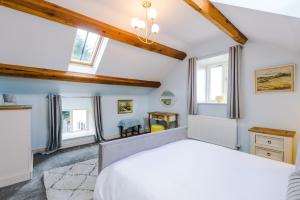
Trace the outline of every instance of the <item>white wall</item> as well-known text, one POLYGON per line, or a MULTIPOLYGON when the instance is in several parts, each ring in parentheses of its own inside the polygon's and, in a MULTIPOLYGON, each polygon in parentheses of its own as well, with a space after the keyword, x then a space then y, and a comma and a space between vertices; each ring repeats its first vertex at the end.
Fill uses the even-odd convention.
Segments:
POLYGON ((296 81, 295 85, 296 91, 292 93, 282 93, 284 92, 275 93, 255 94, 254 70, 258 68, 268 67, 295 63, 299 68, 300 64, 300 59, 299 55, 282 48, 258 42, 250 42, 243 49, 242 73, 241 98, 242 119, 238 121, 239 141, 241 143, 243 151, 249 152, 249 139, 248 128, 254 126, 258 126, 282 129, 295 130, 298 134, 296 138, 297 141, 300 133, 300 125, 299 121, 300 117, 300 97, 299 88, 300 84, 299 80, 300 75, 300 71, 296 69, 296 81))
MULTIPOLYGON (((258 41, 250 41, 244 46, 243 51, 241 77, 241 110, 242 118, 238 122, 238 140, 241 146, 241 150, 245 152, 249 152, 249 136, 248 129, 254 126, 258 126, 282 129, 295 130, 300 135, 300 95, 299 91, 300 83, 298 78, 296 81, 296 92, 292 93, 281 93, 255 94, 254 87, 254 70, 258 68, 275 66, 294 63, 300 66, 300 57, 295 53, 283 48, 258 41)), ((180 103, 173 109, 181 109, 186 106, 186 98, 182 96, 186 95, 187 70, 187 63, 181 68, 176 68, 170 76, 163 83, 160 90, 152 92, 152 97, 157 98, 159 92, 165 89, 169 89, 176 91, 176 97, 180 99, 180 103)), ((197 45, 191 52, 189 57, 195 56, 203 58, 221 54, 227 51, 229 47, 236 44, 226 37, 220 38, 197 45)), ((200 114, 222 117, 226 117, 227 113, 226 109, 226 105, 210 105, 200 104, 199 107, 200 114)), ((160 108, 159 103, 150 105, 151 110, 160 108)), ((181 115, 181 121, 186 121, 186 114, 181 115)), ((296 78, 300 76, 300 70, 297 70, 296 78)), ((300 137, 297 135, 296 140, 300 137)))
POLYGON ((155 90, 150 94, 149 103, 149 110, 152 111, 157 111, 174 112, 179 113, 179 125, 182 126, 186 126, 187 124, 187 84, 187 60, 185 60, 177 64, 173 71, 171 71, 169 75, 162 81, 162 86, 159 88, 155 90), (160 95, 166 90, 168 90, 174 93, 175 97, 175 103, 172 107, 167 107, 161 104, 160 101, 160 95))

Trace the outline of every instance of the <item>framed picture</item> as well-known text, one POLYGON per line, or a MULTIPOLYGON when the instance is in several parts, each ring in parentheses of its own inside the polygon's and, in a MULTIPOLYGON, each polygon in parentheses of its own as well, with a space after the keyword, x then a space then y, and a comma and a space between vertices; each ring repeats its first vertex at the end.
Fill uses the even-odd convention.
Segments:
POLYGON ((118 114, 123 114, 132 113, 133 111, 133 100, 118 100, 118 114))
POLYGON ((294 91, 295 73, 295 64, 290 64, 292 65, 288 65, 282 66, 269 68, 259 69, 255 71, 255 93, 271 92, 289 91, 288 92, 294 91))

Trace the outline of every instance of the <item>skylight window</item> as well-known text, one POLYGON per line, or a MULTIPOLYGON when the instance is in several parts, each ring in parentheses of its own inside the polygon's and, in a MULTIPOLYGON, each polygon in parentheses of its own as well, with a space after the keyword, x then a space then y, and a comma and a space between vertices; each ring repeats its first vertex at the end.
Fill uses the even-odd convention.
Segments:
POLYGON ((72 55, 71 59, 71 63, 75 63, 76 64, 92 66, 93 65, 101 42, 101 37, 98 35, 84 30, 78 29, 77 32, 75 39, 72 55))

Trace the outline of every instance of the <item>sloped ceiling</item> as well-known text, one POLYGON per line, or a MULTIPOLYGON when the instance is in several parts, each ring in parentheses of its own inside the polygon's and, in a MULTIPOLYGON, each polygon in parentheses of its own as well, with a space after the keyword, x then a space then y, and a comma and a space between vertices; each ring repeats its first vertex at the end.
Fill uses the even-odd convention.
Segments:
MULTIPOLYGON (((52 69, 67 70, 69 61, 71 56, 76 29, 3 7, 0 7, 0 62, 5 63, 39 67, 44 67, 52 69)), ((153 0, 153 5, 158 11, 158 16, 157 23, 161 26, 161 31, 158 38, 158 42, 187 52, 191 49, 196 47, 202 43, 220 37, 229 37, 222 32, 191 8, 182 0, 153 0)), ((296 52, 300 52, 300 42, 296 37, 300 32, 300 19, 233 6, 219 3, 214 3, 223 13, 227 17, 251 40, 263 41, 289 49, 296 52)), ((97 73, 98 74, 159 81, 164 79, 170 71, 182 63, 181 61, 147 51, 111 40, 110 39, 101 61, 97 73)), ((130 21, 132 17, 143 17, 144 13, 141 5, 141 0, 54 0, 48 0, 51 2, 100 20, 128 31, 133 32, 130 26, 130 21)))
POLYGON ((216 6, 225 14, 227 18, 241 30, 245 34, 246 34, 250 41, 260 41, 278 46, 294 52, 296 53, 300 53, 300 40, 298 39, 300 34, 300 18, 291 17, 272 13, 259 11, 252 9, 243 8, 229 5, 216 3, 216 6))
MULTIPOLYGON (((188 50, 189 45, 190 45, 196 41, 198 42, 223 34, 222 32, 192 9, 182 0, 152 0, 152 5, 158 12, 157 22, 160 26, 160 31, 158 39, 159 42, 170 46, 176 48, 184 50, 188 50)), ((141 7, 142 0, 83 0, 48 0, 51 2, 100 20, 121 28, 130 32, 134 32, 130 25, 130 22, 133 17, 143 18, 145 14, 145 10, 141 7)))
POLYGON ((277 14, 300 18, 300 14, 299 10, 300 6, 300 1, 298 0, 212 0, 213 2, 242 7, 251 9, 256 10, 274 13, 277 14))
POLYGON ((98 69, 97 74, 108 75, 120 77, 129 77, 139 79, 144 79, 148 80, 161 81, 178 63, 182 62, 175 59, 171 59, 160 55, 136 48, 128 48, 128 45, 124 44, 111 40, 110 39, 98 69))

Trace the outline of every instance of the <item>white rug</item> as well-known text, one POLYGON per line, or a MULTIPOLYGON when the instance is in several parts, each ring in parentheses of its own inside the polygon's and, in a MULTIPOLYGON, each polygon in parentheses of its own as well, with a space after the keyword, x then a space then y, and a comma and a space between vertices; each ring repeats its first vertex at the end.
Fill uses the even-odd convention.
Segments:
POLYGON ((94 159, 86 161, 67 166, 54 169, 44 172, 44 184, 46 189, 47 199, 50 200, 89 200, 93 199, 93 193, 96 180, 98 173, 98 159, 94 159))

